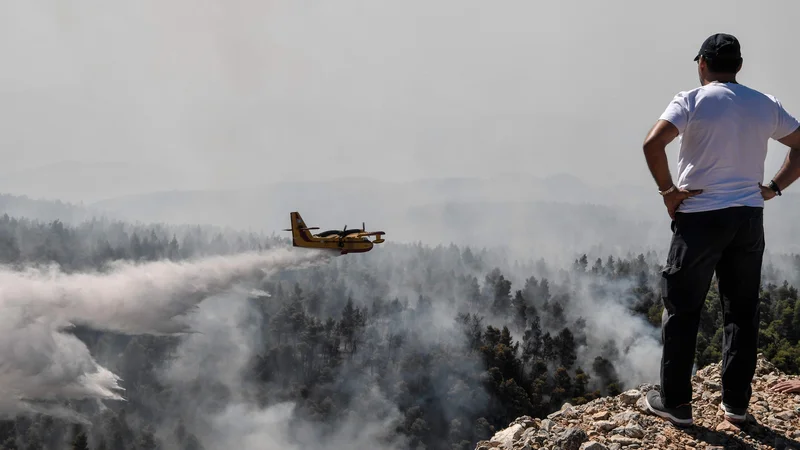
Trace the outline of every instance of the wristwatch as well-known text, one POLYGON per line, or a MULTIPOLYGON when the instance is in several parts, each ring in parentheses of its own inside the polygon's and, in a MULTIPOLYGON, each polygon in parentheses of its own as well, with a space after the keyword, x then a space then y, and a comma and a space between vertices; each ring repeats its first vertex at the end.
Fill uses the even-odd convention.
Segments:
POLYGON ((782 195, 781 191, 776 183, 775 183, 773 179, 769 184, 768 187, 773 190, 776 194, 777 196, 781 196, 782 195))

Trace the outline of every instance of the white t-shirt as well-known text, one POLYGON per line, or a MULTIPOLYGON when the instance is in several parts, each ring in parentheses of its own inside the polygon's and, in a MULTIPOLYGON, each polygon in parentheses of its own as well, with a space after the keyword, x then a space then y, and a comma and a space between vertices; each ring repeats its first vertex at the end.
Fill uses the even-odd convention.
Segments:
POLYGON ((670 103, 660 118, 674 124, 680 132, 680 148, 678 158, 678 187, 691 190, 702 189, 703 193, 685 200, 679 208, 678 212, 694 212, 712 210, 735 206, 748 206, 763 207, 764 203, 758 184, 764 181, 764 168, 769 139, 781 139, 800 127, 800 122, 785 110, 779 101, 773 96, 764 94, 740 84, 713 82, 691 90, 678 93, 670 103))

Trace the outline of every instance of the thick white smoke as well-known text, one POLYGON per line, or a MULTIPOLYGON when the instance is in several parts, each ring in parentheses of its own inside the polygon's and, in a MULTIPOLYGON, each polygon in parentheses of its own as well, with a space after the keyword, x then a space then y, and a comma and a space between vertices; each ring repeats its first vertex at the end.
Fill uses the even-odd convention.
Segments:
POLYGON ((256 404, 259 397, 259 389, 245 372, 252 356, 263 351, 262 324, 253 313, 252 307, 234 292, 207 298, 190 318, 191 329, 198 332, 185 337, 175 349, 173 358, 159 370, 160 381, 170 387, 174 407, 160 424, 159 438, 167 448, 177 448, 186 443, 177 442, 172 432, 177 425, 169 418, 180 418, 185 426, 206 448, 234 448, 244 450, 341 450, 394 450, 408 448, 402 436, 394 436, 388 441, 384 439, 402 415, 397 407, 375 386, 359 386, 360 392, 348 407, 333 433, 323 437, 317 424, 295 417, 296 404, 292 402, 271 402, 269 406, 261 407, 256 404))
POLYGON ((569 312, 572 319, 583 318, 586 324, 586 333, 590 340, 596 342, 613 342, 619 354, 613 355, 603 355, 595 348, 593 352, 586 351, 579 354, 579 360, 585 361, 584 370, 591 369, 591 363, 595 356, 601 355, 611 359, 620 380, 626 388, 632 388, 643 382, 658 383, 660 370, 661 347, 660 338, 657 331, 641 317, 632 314, 625 305, 612 294, 604 297, 596 297, 584 292, 576 298, 576 304, 569 312))
MULTIPOLYGON (((332 257, 331 253, 314 251, 298 251, 282 248, 264 252, 212 257, 186 262, 161 261, 139 264, 124 262, 117 263, 104 272, 65 274, 54 267, 38 268, 16 271, 6 268, 0 269, 0 364, 0 414, 12 415, 27 411, 43 411, 38 401, 74 399, 105 399, 122 400, 120 378, 97 363, 83 342, 63 330, 79 323, 97 329, 132 334, 169 334, 191 331, 185 316, 204 298, 232 287, 237 282, 283 269, 321 263, 332 257)), ((49 407, 45 412, 61 415, 70 413, 66 409, 49 407)))

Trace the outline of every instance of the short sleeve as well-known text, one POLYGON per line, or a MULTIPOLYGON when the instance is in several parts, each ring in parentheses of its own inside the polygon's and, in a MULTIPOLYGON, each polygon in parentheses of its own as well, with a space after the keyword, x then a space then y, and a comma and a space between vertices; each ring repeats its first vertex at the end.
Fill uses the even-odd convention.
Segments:
POLYGON ((682 92, 676 95, 666 108, 659 118, 661 120, 665 120, 671 123, 679 130, 679 134, 683 134, 689 119, 689 109, 686 94, 682 92))
POLYGON ((771 137, 776 140, 782 139, 790 134, 800 128, 800 121, 790 114, 782 105, 779 100, 773 98, 774 101, 777 107, 777 118, 774 131, 771 137))

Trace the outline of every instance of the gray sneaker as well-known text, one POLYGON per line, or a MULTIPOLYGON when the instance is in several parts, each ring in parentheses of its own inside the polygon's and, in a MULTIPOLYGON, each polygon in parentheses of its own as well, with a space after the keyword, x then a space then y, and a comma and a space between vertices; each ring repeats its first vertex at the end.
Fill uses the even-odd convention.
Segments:
POLYGON ((659 390, 650 390, 645 397, 647 409, 654 414, 667 419, 677 426, 686 427, 693 425, 692 408, 691 404, 684 404, 674 408, 666 408, 663 404, 659 390))
POLYGON ((747 418, 747 408, 737 408, 731 407, 720 402, 720 408, 725 414, 725 419, 731 422, 736 424, 745 422, 747 418))

